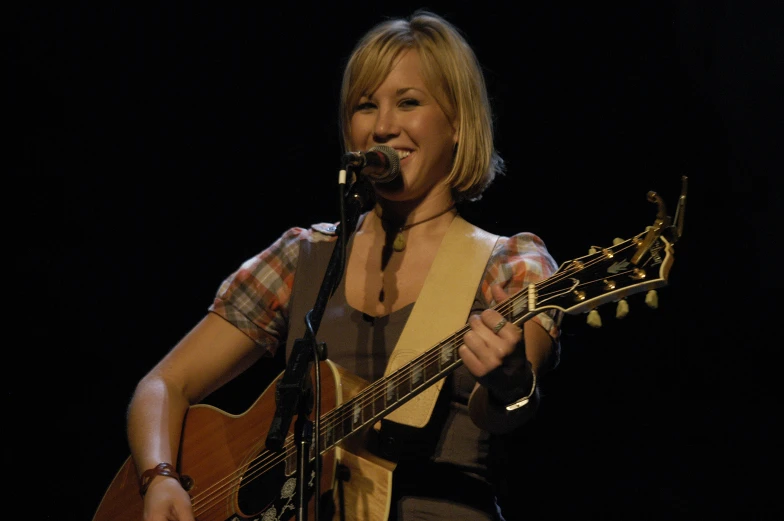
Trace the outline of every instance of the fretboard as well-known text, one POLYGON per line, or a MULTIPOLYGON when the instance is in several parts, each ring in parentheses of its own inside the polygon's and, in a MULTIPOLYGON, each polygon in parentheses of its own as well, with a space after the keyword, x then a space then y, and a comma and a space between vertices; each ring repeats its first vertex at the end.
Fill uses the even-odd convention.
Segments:
MULTIPOLYGON (((353 398, 323 416, 320 427, 322 452, 331 448, 338 443, 356 432, 369 426, 410 400, 449 374, 463 363, 457 351, 470 327, 465 326, 392 373, 372 383, 353 398)), ((534 304, 536 292, 533 285, 516 294, 495 309, 503 314, 511 322, 516 323, 524 319, 530 305, 534 304)))

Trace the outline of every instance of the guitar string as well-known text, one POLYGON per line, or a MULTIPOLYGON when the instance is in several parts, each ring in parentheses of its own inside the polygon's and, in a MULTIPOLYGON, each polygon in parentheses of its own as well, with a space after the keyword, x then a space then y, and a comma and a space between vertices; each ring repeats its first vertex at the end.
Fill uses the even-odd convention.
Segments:
MULTIPOLYGON (((371 399, 369 400, 364 400, 364 405, 365 404, 369 403, 376 399, 378 396, 373 397, 372 395, 379 390, 379 386, 375 386, 371 385, 366 391, 364 391, 359 395, 353 399, 348 401, 343 405, 348 405, 352 401, 356 401, 357 398, 361 398, 366 397, 367 393, 371 395, 371 399), (375 387, 375 390, 372 388, 375 387)), ((405 368, 409 365, 422 365, 422 362, 426 364, 425 360, 429 357, 422 357, 422 360, 416 360, 412 361, 412 364, 408 364, 402 368, 400 368, 404 370, 399 373, 395 373, 399 375, 398 382, 402 379, 410 378, 410 371, 406 371, 405 368)), ((286 451, 284 455, 277 453, 270 453, 276 461, 271 462, 275 464, 290 456, 292 447, 289 442, 286 446, 286 451), (278 456, 278 458, 274 458, 274 456, 278 456)), ((335 410, 322 417, 322 422, 323 420, 327 424, 323 430, 328 430, 330 426, 328 420, 339 411, 335 410)), ((256 463, 255 468, 252 464, 248 470, 254 469, 252 471, 256 472, 256 476, 260 475, 258 471, 264 471, 260 473, 266 472, 265 468, 259 468, 259 464, 263 465, 268 462, 264 462, 262 463, 256 463)), ((514 296, 509 299, 511 300, 521 300, 524 296, 525 290, 520 292, 514 296)), ((343 415, 342 423, 347 417, 352 415, 352 413, 348 413, 343 415)), ((245 478, 254 477, 254 474, 250 474, 246 472, 245 478)), ((509 306, 498 306, 498 311, 501 312, 503 307, 504 308, 509 306)), ((596 281, 590 281, 577 286, 583 286, 590 283, 596 281)), ((589 262, 584 265, 584 267, 589 267, 593 263, 589 262)), ((433 356, 429 358, 432 358, 441 355, 437 353, 433 353, 433 356)), ((448 340, 442 342, 442 345, 450 343, 448 340)), ((443 349, 439 351, 438 349, 430 350, 431 351, 438 351, 439 353, 443 351, 443 349)), ((459 360, 455 362, 455 368, 459 364, 459 360)), ((458 336, 462 339, 462 335, 454 334, 453 336, 458 336)), ((326 446, 322 450, 322 452, 330 447, 326 446)), ((293 439, 293 435, 290 435, 288 440, 293 439)), ((254 480, 252 479, 246 479, 248 480, 243 480, 249 482, 254 480)), ((573 271, 579 271, 579 268, 570 270, 573 271)), ((547 279, 547 281, 551 281, 555 279, 547 279)), ((547 284, 543 284, 543 288, 547 286, 547 284)), ((261 458, 255 458, 257 462, 261 458)), ((235 471, 235 475, 239 473, 239 471, 235 471)), ((615 276, 623 275, 624 274, 619 274, 615 276)), ((564 274, 569 270, 565 270, 564 274)), ((329 442, 325 441, 325 445, 329 442)), ((603 258, 598 260, 605 260, 603 258)), ((344 408, 342 404, 341 409, 344 408)), ((366 422, 364 423, 369 423, 369 420, 366 422)), ((363 403, 361 400, 360 399, 360 403, 363 403)), ((386 379, 385 382, 389 382, 386 379)), ((268 465, 264 465, 267 467, 268 469, 268 465)), ((231 483, 230 486, 234 486, 231 483)), ((335 442, 334 444, 339 443, 335 442)), ((266 458, 267 460, 270 458, 266 458)), ((510 302, 506 301, 508 303, 510 302)), ((546 281, 541 281, 544 282, 546 281)), ((356 430, 358 429, 353 429, 356 430)), ((262 460, 263 462, 263 457, 262 460)), ((233 484, 233 479, 232 482, 233 484)))
MULTIPOLYGON (((404 379, 410 381, 411 371, 414 367, 424 376, 425 372, 424 367, 431 365, 437 358, 441 358, 445 348, 449 348, 450 358, 445 369, 450 372, 458 367, 461 361, 456 355, 456 350, 462 343, 451 345, 456 339, 460 341, 469 328, 466 326, 438 344, 441 349, 431 349, 402 367, 387 378, 372 383, 358 395, 323 416, 320 429, 323 448, 320 453, 337 444, 349 435, 344 434, 339 440, 330 445, 326 437, 330 428, 343 423, 354 414, 356 407, 362 409, 387 393, 390 387, 396 388, 404 379)), ((194 512, 199 507, 211 507, 215 503, 204 505, 203 502, 215 499, 214 495, 227 487, 234 488, 237 477, 244 477, 242 487, 265 473, 274 466, 291 457, 292 449, 296 452, 293 442, 293 434, 288 434, 283 453, 267 451, 269 455, 256 457, 246 470, 238 469, 198 495, 194 497, 194 512)), ((607 256, 597 251, 595 261, 586 261, 581 267, 574 262, 558 277, 554 276, 541 282, 544 289, 569 277, 574 273, 585 269, 606 260, 607 256)), ((515 305, 522 300, 527 303, 527 287, 493 308, 504 315, 513 310, 515 305)), ((367 420, 356 427, 349 430, 350 434, 371 421, 367 420)), ((627 248, 619 246, 625 243, 618 243, 618 253, 623 251, 627 248)), ((597 280, 581 283, 577 287, 589 285, 597 280)), ((604 279, 623 276, 623 272, 604 279)), ((634 240, 630 239, 626 243, 632 244, 634 240)), ((424 381, 419 387, 433 378, 424 381)), ((217 500, 227 496, 221 495, 217 500)))
MULTIPOLYGON (((368 389, 353 399, 348 401, 343 405, 347 405, 352 401, 357 401, 354 399, 359 398, 361 398, 366 397, 367 393, 371 395, 371 399, 369 400, 364 400, 365 404, 369 403, 377 398, 377 396, 373 397, 374 392, 379 390, 379 388, 377 385, 375 390, 371 389, 375 386, 371 386, 368 389), (370 390, 370 393, 366 392, 370 390)), ((278 462, 272 462, 276 464, 286 457, 290 457, 291 453, 291 448, 292 448, 290 444, 287 444, 286 448, 287 448, 285 455, 281 455, 278 453, 271 453, 272 456, 280 456, 277 458, 273 458, 278 460, 278 462)), ((403 370, 399 376, 398 380, 408 378, 410 378, 410 374, 403 374, 406 373, 410 373, 410 371, 403 370)), ((333 416, 336 411, 331 411, 328 414, 323 416, 322 419, 325 423, 329 423, 328 421, 332 415, 333 416)), ((423 361, 424 363, 426 357, 421 360, 416 360, 412 361, 414 366, 415 365, 422 365, 423 361)), ((522 291, 517 294, 513 297, 520 297, 513 300, 520 300, 524 295, 523 296, 524 291, 522 291)), ((254 471, 264 470, 265 473, 267 471, 262 468, 260 470, 258 462, 255 466, 254 471)), ((343 415, 343 421, 349 416, 352 414, 350 413, 346 413, 348 414, 343 415)), ((501 309, 509 306, 499 306, 498 309, 499 312, 503 310, 501 309)), ((328 430, 330 426, 330 424, 326 425, 324 430, 328 430)), ((591 282, 587 282, 579 285, 578 286, 582 286, 590 283, 591 282)), ((591 265, 591 263, 587 263, 583 266, 587 267, 591 265)), ((437 353, 433 353, 433 356, 441 356, 437 353)), ((445 341, 441 343, 444 344, 448 344, 449 341, 445 341)), ((254 479, 248 479, 244 481, 250 482, 254 479)), ((579 271, 579 269, 572 269, 572 272, 577 271, 579 271)), ((431 351, 438 351, 442 353, 443 349, 440 351, 436 349, 431 351)), ((460 363, 459 362, 458 360, 456 363, 455 361, 455 366, 460 363)), ((454 336, 460 336, 462 339, 462 335, 451 335, 454 336)), ((329 447, 325 447, 322 451, 327 449, 329 447)), ((252 465, 249 469, 249 470, 254 467, 252 465)), ((555 279, 546 279, 550 281, 555 279)), ((624 274, 619 274, 615 276, 623 275, 624 274)), ((256 458, 257 462, 260 458, 256 458)), ((293 436, 288 437, 293 439, 293 436)), ((244 477, 249 477, 249 474, 244 477)), ((400 368, 405 370, 405 365, 404 368, 400 368)), ((326 440, 325 444, 329 442, 327 441, 326 440)), ((604 258, 600 259, 604 261, 604 258)), ((544 288, 547 285, 543 285, 544 288)), ((567 269, 564 274, 566 274, 567 269)), ((361 400, 360 403, 362 403, 361 400)), ((343 406, 340 407, 343 408, 343 406)), ((237 474, 237 472, 234 473, 237 474)), ((591 281, 594 282, 596 281, 591 281)), ((343 439, 342 437, 341 440, 343 439)))

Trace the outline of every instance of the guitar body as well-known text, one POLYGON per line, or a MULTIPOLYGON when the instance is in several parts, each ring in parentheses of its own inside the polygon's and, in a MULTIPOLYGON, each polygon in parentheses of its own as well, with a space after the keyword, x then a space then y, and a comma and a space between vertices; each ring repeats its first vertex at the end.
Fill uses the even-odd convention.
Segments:
MULTIPOLYGON (((267 450, 265 443, 276 409, 275 386, 282 373, 262 394, 250 408, 240 415, 232 415, 211 406, 199 404, 191 407, 186 414, 179 453, 178 472, 192 479, 191 496, 195 515, 199 521, 272 520, 295 519, 299 501, 296 490, 297 450, 292 438, 296 419, 292 423, 287 442, 280 453, 267 450)), ((340 517, 332 501, 340 505, 334 482, 338 454, 350 472, 351 479, 340 483, 347 513, 346 520, 382 520, 387 518, 393 465, 364 451, 361 446, 364 433, 357 433, 351 437, 356 455, 337 445, 322 452, 321 485, 323 515, 334 512, 335 520, 340 517)), ((143 499, 139 493, 138 472, 130 456, 115 476, 96 511, 93 521, 141 521, 143 517, 143 499)), ((322 416, 345 400, 357 394, 368 383, 328 361, 321 362, 322 416)), ((314 518, 314 483, 309 481, 309 517, 314 518)))

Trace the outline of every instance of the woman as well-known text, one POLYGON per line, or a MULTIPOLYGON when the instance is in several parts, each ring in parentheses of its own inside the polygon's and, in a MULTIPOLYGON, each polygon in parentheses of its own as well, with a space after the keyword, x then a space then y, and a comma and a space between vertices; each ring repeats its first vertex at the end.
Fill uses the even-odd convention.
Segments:
MULTIPOLYGON (((379 433, 381 455, 396 462, 389 512, 390 519, 502 519, 486 458, 494 433, 509 432, 530 418, 539 402, 535 379, 558 363, 558 325, 549 314, 539 314, 519 327, 491 307, 557 269, 540 238, 529 233, 497 238, 463 221, 455 205, 477 200, 504 166, 493 145, 492 119, 482 72, 471 49, 453 25, 436 15, 421 10, 408 19, 388 20, 371 29, 358 43, 346 66, 341 93, 340 118, 346 151, 359 151, 382 145, 394 148, 400 160, 400 174, 391 182, 373 183, 374 207, 361 215, 348 244, 345 275, 326 308, 317 338, 328 346, 330 360, 368 381, 376 381, 414 355, 395 351, 399 338, 416 334, 406 324, 416 308, 425 335, 442 339, 442 329, 454 323, 469 325, 456 352, 464 364, 448 375, 423 404, 401 408, 382 423, 379 433), (455 298, 455 311, 414 307, 425 291, 434 294, 454 288, 438 287, 433 273, 449 263, 447 247, 470 254, 486 249, 469 268, 461 259, 452 266, 475 273, 468 297, 455 298)), ((146 521, 193 520, 191 499, 167 464, 175 464, 186 411, 257 362, 264 363, 303 335, 302 316, 312 305, 336 239, 332 226, 292 228, 224 281, 205 317, 139 382, 128 409, 128 436, 134 462, 142 477, 146 521)))

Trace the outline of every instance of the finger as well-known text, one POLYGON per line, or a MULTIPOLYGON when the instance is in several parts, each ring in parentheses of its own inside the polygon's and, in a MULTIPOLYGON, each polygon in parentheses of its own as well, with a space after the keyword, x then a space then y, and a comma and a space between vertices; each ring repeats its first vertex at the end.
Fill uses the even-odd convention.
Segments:
MULTIPOLYGON (((508 293, 505 290, 500 284, 491 285, 491 291, 493 298, 496 303, 501 303, 508 299, 509 297, 508 293)), ((504 328, 508 331, 516 333, 523 331, 516 324, 512 324, 510 318, 506 317, 510 321, 508 329, 504 328)))
POLYGON ((507 319, 497 311, 493 309, 485 309, 480 315, 482 327, 477 327, 475 330, 488 340, 497 335, 500 330, 507 323, 507 319))
POLYGON ((489 330, 484 323, 483 318, 477 315, 472 315, 469 319, 470 330, 464 336, 463 340, 466 346, 481 363, 495 365, 503 356, 503 352, 497 342, 498 338, 489 330))
MULTIPOLYGON (((502 359, 506 356, 511 348, 504 340, 494 333, 492 329, 488 327, 484 313, 481 315, 475 315, 468 319, 471 330, 464 336, 464 341, 468 346, 483 363, 488 365, 495 366, 501 363, 502 359)), ((496 313, 500 320, 503 318, 496 313)))
POLYGON ((475 356, 466 345, 461 345, 458 349, 458 353, 462 360, 464 365, 471 374, 476 378, 480 378, 484 376, 489 372, 484 365, 475 356))
POLYGON ((496 303, 500 303, 506 300, 509 296, 500 284, 492 284, 491 287, 491 293, 493 298, 496 303))
POLYGON ((485 363, 467 344, 463 344, 458 349, 458 353, 462 360, 465 366, 471 374, 477 378, 480 378, 486 375, 493 370, 498 367, 498 365, 485 363))
POLYGON ((482 320, 483 328, 477 328, 477 334, 478 332, 487 343, 495 343, 500 338, 507 342, 514 344, 518 343, 522 337, 520 328, 498 312, 492 309, 489 309, 482 312, 481 316, 482 320))

